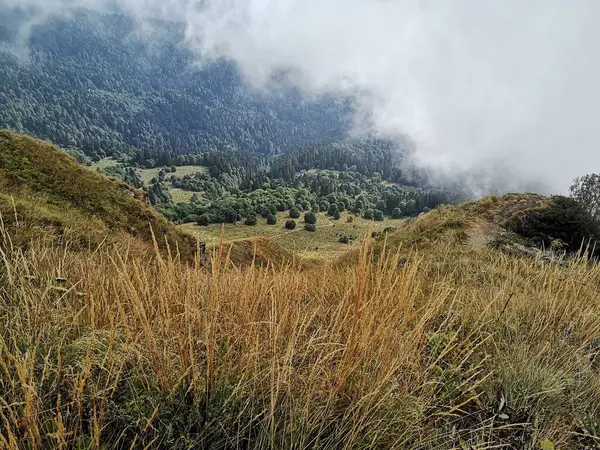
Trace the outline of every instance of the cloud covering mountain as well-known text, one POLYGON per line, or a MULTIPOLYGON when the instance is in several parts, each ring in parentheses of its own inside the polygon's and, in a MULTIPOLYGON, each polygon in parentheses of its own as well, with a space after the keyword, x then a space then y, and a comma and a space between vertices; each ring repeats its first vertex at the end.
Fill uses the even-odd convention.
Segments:
POLYGON ((331 92, 355 95, 358 105, 356 132, 370 131, 389 138, 407 134, 417 145, 416 159, 449 174, 459 171, 489 172, 494 178, 514 177, 516 187, 522 179, 554 192, 566 191, 573 176, 600 169, 600 136, 596 125, 600 112, 600 33, 596 25, 600 20, 600 6, 595 0, 544 0, 488 2, 473 0, 417 0, 395 1, 367 0, 119 0, 0 0, 0 6, 29 8, 35 12, 35 22, 53 15, 66 14, 78 7, 124 12, 142 18, 156 18, 186 23, 186 44, 198 54, 199 60, 224 57, 234 60, 251 84, 268 88, 275 74, 286 74, 287 80, 301 88, 308 97, 331 92))

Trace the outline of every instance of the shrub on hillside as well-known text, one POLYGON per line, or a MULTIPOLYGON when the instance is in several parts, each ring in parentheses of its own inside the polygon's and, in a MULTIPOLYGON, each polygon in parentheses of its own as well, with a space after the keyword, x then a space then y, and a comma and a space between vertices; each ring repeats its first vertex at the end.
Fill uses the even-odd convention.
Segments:
POLYGON ((378 210, 374 210, 373 217, 375 221, 384 221, 384 215, 382 211, 377 209, 378 210))
POLYGON ((271 214, 269 214, 267 218, 267 224, 270 225, 276 225, 277 223, 277 218, 275 215, 271 214))
POLYGON ((314 212, 307 212, 304 216, 304 221, 309 224, 316 224, 317 220, 317 218, 314 212))
POLYGON ((293 220, 288 220, 285 225, 285 228, 289 230, 293 230, 295 229, 297 225, 295 221, 293 220))
POLYGON ((524 211, 517 214, 509 220, 507 224, 509 229, 531 240, 536 245, 551 249, 553 241, 559 240, 564 243, 564 249, 572 253, 578 252, 582 245, 590 244, 590 248, 594 247, 596 241, 600 240, 600 227, 593 219, 590 213, 584 209, 582 205, 573 199, 561 196, 552 197, 552 202, 546 207, 524 211))
POLYGON ((315 232, 316 230, 316 225, 308 223, 305 226, 305 230, 311 232, 315 232))
POLYGON ((206 214, 202 214, 199 218, 198 222, 196 223, 200 226, 208 226, 210 223, 210 217, 206 214))
POLYGON ((400 219, 402 216, 402 210, 399 208, 394 208, 392 211, 392 218, 395 219, 400 219))
POLYGON ((590 214, 595 221, 600 221, 600 174, 589 174, 584 176, 576 178, 570 188, 570 194, 581 206, 585 210, 590 213, 590 214))
POLYGON ((292 208, 289 212, 289 217, 293 219, 301 218, 300 217, 300 212, 298 209, 294 208, 292 208))
POLYGON ((368 209, 364 212, 363 217, 364 219, 368 220, 372 220, 374 216, 374 212, 373 209, 368 209))
POLYGON ((245 225, 249 226, 253 226, 257 225, 257 217, 255 216, 251 216, 247 218, 245 222, 245 225))

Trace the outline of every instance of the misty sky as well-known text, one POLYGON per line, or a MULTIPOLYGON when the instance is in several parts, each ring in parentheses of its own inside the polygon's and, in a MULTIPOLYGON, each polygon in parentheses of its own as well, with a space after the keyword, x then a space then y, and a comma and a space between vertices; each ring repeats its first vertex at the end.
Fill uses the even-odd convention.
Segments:
POLYGON ((38 21, 51 13, 66 13, 77 5, 99 9, 116 6, 133 15, 185 22, 187 43, 200 59, 225 57, 235 60, 251 84, 266 87, 274 70, 290 70, 291 80, 311 96, 326 92, 359 93, 356 132, 367 130, 391 137, 406 133, 417 143, 417 159, 449 173, 457 168, 474 170, 504 168, 517 178, 546 185, 551 192, 565 192, 574 176, 600 170, 600 135, 596 125, 600 118, 600 1, 596 0, 436 0, 203 0, 111 0, 0 0, 0 6, 33 6, 39 9, 38 21))

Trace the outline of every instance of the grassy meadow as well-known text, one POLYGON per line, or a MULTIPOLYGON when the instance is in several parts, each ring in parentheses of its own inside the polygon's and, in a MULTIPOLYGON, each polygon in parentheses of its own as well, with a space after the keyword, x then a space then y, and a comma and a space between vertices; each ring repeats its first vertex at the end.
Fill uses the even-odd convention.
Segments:
MULTIPOLYGON (((187 203, 191 201, 192 195, 195 193, 173 187, 168 180, 165 183, 175 203, 187 203)), ((182 177, 191 174, 199 172, 207 172, 208 168, 204 166, 194 165, 190 165, 186 166, 178 166, 176 173, 167 175, 174 175, 182 177)), ((137 169, 141 179, 147 187, 150 185, 150 181, 158 175, 158 173, 161 168, 153 168, 151 169, 137 169)), ((105 158, 92 164, 93 169, 104 169, 112 166, 116 166, 118 162, 111 158, 105 158)))
POLYGON ((303 213, 300 219, 290 219, 288 211, 277 213, 277 225, 268 225, 266 219, 259 216, 257 226, 248 226, 241 222, 234 224, 214 224, 207 226, 199 226, 195 224, 183 224, 180 228, 212 246, 216 245, 220 242, 222 233, 225 242, 232 242, 259 236, 266 237, 282 246, 286 250, 296 253, 300 257, 308 259, 333 259, 359 247, 365 236, 369 235, 373 232, 381 232, 387 228, 396 228, 402 224, 402 220, 394 220, 388 217, 382 222, 367 220, 346 211, 341 214, 341 219, 336 221, 325 213, 317 213, 317 230, 313 232, 304 231, 303 213), (285 229, 286 220, 296 220, 297 228, 292 231, 285 229), (347 245, 339 242, 341 236, 353 236, 357 239, 347 245), (352 217, 352 222, 348 222, 348 217, 352 217))

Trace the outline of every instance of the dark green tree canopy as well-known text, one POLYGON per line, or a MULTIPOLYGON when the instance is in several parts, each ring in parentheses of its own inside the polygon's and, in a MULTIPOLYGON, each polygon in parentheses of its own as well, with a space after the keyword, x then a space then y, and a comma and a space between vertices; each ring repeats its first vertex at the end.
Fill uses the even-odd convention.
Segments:
POLYGON ((313 212, 307 212, 306 214, 305 212, 304 218, 305 222, 309 224, 316 224, 317 220, 316 214, 313 212))

